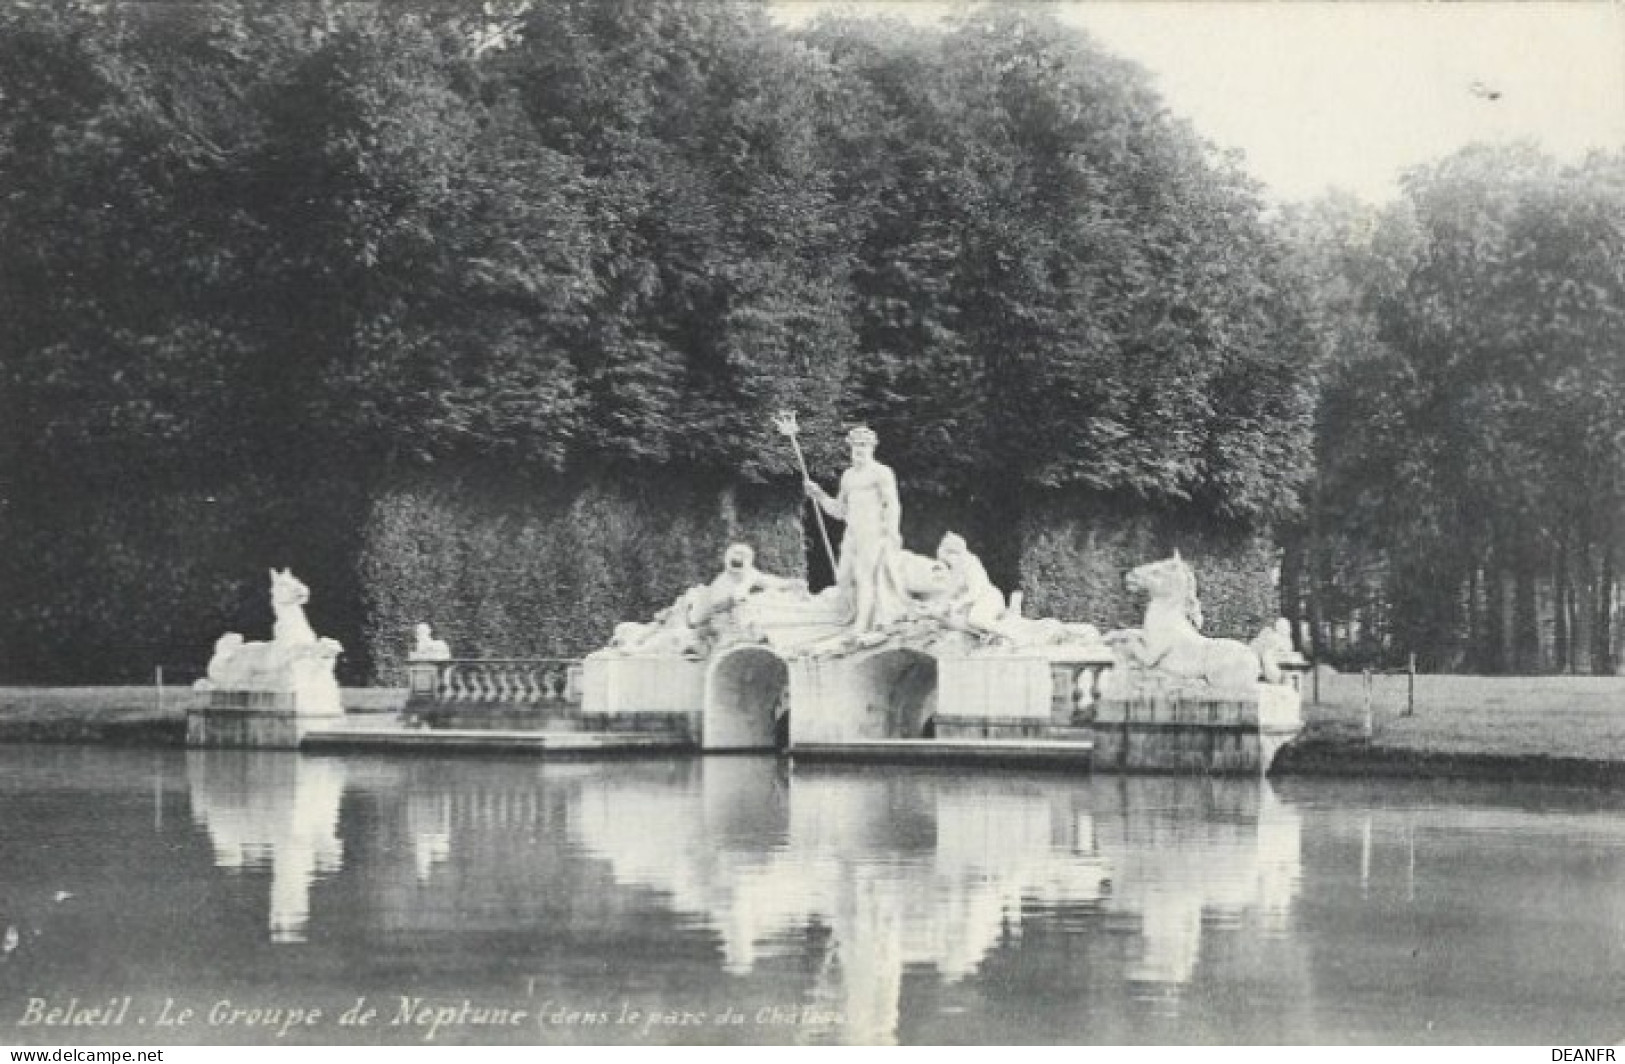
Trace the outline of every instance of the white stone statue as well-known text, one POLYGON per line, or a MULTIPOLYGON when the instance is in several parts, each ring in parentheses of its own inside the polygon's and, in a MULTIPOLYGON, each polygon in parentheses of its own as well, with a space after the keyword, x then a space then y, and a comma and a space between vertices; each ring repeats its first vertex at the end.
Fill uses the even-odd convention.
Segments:
POLYGON ((879 439, 871 429, 860 425, 847 435, 852 465, 842 474, 838 494, 832 497, 811 479, 805 480, 805 491, 825 513, 847 524, 835 573, 836 584, 852 611, 851 631, 861 636, 911 616, 912 610, 902 567, 901 508, 894 471, 873 458, 879 439))
POLYGON ((1302 660, 1293 647, 1290 622, 1282 616, 1260 632, 1249 645, 1260 660, 1263 680, 1271 684, 1284 684, 1289 682, 1281 667, 1283 661, 1302 660))
POLYGON ((194 686, 204 690, 246 691, 294 695, 301 711, 336 713, 342 711, 334 669, 343 645, 330 638, 318 638, 306 617, 304 607, 310 597, 309 588, 287 569, 270 571, 271 598, 274 617, 273 638, 270 643, 246 642, 239 633, 227 633, 217 640, 206 678, 194 686))
MULTIPOLYGON (((1008 604, 962 536, 945 534, 934 559, 903 548, 898 487, 894 472, 874 458, 877 434, 862 426, 847 434, 852 460, 833 497, 806 476, 803 488, 819 510, 847 523, 835 569, 836 585, 813 596, 804 581, 775 577, 757 570, 750 545, 735 542, 725 551, 723 571, 708 584, 692 588, 647 623, 620 623, 609 646, 597 653, 610 657, 678 655, 698 660, 710 656, 717 648, 737 642, 766 643, 782 655, 815 657, 840 656, 895 643, 942 652, 1036 650, 1053 659, 1075 653, 1082 646, 1104 657, 1098 630, 1090 625, 1021 617, 1018 595, 1008 604)), ((793 414, 785 411, 774 422, 790 440, 805 475, 793 414)))
POLYGON ((1118 655, 1119 664, 1111 676, 1114 694, 1128 693, 1145 684, 1198 684, 1233 692, 1255 687, 1263 668, 1257 654, 1246 645, 1231 639, 1213 639, 1200 634, 1201 613, 1193 570, 1176 552, 1171 558, 1139 566, 1126 575, 1125 584, 1130 590, 1149 596, 1142 628, 1111 633, 1106 638, 1118 655))
POLYGON ((435 662, 449 660, 452 656, 451 649, 446 641, 434 637, 431 626, 427 623, 420 623, 415 626, 415 644, 408 656, 409 661, 420 661, 435 662))
POLYGON ((774 576, 756 568, 753 548, 744 543, 733 543, 725 550, 722 570, 710 583, 689 588, 672 605, 658 612, 649 623, 628 622, 617 625, 609 650, 617 655, 672 655, 694 658, 705 658, 719 642, 747 636, 741 628, 753 628, 755 614, 746 608, 764 609, 770 614, 809 609, 814 602, 803 580, 774 576), (741 618, 749 612, 754 620, 743 625, 741 618))
POLYGON ((710 651, 710 643, 705 633, 695 628, 689 620, 707 597, 706 585, 699 585, 686 590, 672 605, 658 611, 649 622, 623 622, 616 625, 610 644, 602 653, 617 656, 639 655, 676 656, 697 660, 706 657, 710 651))
POLYGON ((970 633, 996 646, 1012 650, 1029 650, 1037 648, 1091 647, 1100 645, 1100 632, 1092 625, 1047 618, 1030 619, 1022 616, 1020 592, 1012 593, 1008 604, 1001 592, 990 580, 982 563, 959 534, 948 532, 939 545, 937 557, 946 575, 946 590, 940 599, 926 602, 922 612, 947 628, 970 633))
POLYGON ((963 537, 953 532, 947 532, 938 545, 937 560, 945 576, 943 593, 923 606, 923 614, 950 628, 989 635, 997 634, 999 624, 1006 611, 1006 602, 1000 590, 992 584, 980 559, 970 551, 963 537))
POLYGON ((717 631, 728 626, 736 609, 759 595, 787 595, 797 599, 806 599, 809 594, 805 580, 780 577, 765 573, 756 567, 754 549, 748 544, 736 541, 725 550, 723 570, 705 588, 705 594, 694 599, 689 603, 688 623, 695 628, 708 626, 717 631))

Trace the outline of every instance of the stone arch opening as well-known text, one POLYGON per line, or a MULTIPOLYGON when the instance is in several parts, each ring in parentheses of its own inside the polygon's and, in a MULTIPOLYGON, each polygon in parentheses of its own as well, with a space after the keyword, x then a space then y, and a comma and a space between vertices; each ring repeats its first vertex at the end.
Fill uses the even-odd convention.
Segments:
POLYGON ((882 651, 854 664, 855 678, 865 711, 863 730, 867 738, 912 739, 926 737, 936 712, 938 683, 937 663, 930 655, 914 650, 901 648, 882 651))
POLYGON ((782 745, 789 733, 788 669, 784 661, 772 650, 759 646, 744 646, 725 651, 712 664, 706 685, 702 727, 702 745, 705 750, 772 750, 782 745))

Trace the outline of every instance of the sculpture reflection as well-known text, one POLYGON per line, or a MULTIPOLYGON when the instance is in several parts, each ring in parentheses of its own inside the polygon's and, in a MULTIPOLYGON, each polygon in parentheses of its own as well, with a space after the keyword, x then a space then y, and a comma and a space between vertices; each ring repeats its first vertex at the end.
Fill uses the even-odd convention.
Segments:
POLYGON ((611 860, 618 882, 663 891, 674 909, 700 913, 719 935, 726 969, 743 975, 776 951, 796 948, 808 926, 828 928, 830 957, 820 973, 820 989, 845 1019, 842 1038, 859 1043, 895 1039, 904 969, 929 964, 944 980, 966 979, 1000 943, 1020 934, 1024 912, 1081 904, 1139 916, 1142 948, 1132 979, 1177 985, 1189 980, 1200 952, 1203 915, 1257 911, 1266 925, 1283 920, 1296 890, 1299 854, 1298 819, 1261 784, 1181 779, 1122 781, 1082 788, 927 774, 798 773, 785 778, 772 762, 705 762, 698 792, 673 793, 655 784, 584 786, 572 809, 571 830, 583 845, 611 860), (760 840, 762 824, 735 831, 741 816, 770 819, 783 844, 771 849, 732 840, 760 840))
POLYGON ((187 772, 193 821, 205 830, 212 844, 216 866, 233 871, 269 871, 271 876, 268 922, 269 937, 275 942, 294 943, 305 941, 311 908, 310 893, 316 878, 340 870, 344 849, 337 829, 345 782, 345 762, 335 759, 289 756, 280 752, 188 751, 187 772))
MULTIPOLYGON (((366 762, 210 751, 189 757, 194 817, 207 832, 220 867, 271 871, 269 931, 275 941, 302 941, 310 924, 312 885, 345 862, 350 883, 325 896, 358 907, 350 922, 389 936, 424 936, 441 956, 463 935, 470 965, 496 964, 492 949, 506 950, 507 969, 543 974, 558 997, 580 996, 568 972, 535 959, 571 955, 583 939, 600 942, 605 961, 634 974, 654 955, 664 964, 699 965, 673 985, 705 984, 703 1007, 725 998, 755 1009, 811 1010, 819 1019, 777 1032, 785 1038, 868 1043, 913 1039, 905 1023, 939 1013, 919 1006, 919 991, 1004 1008, 1033 992, 1005 977, 1051 970, 1045 989, 1062 1003, 1099 975, 1092 992, 1154 1001, 1178 1011, 1204 957, 1204 936, 1231 929, 1209 960, 1274 986, 1280 979, 1254 941, 1283 936, 1299 888, 1300 818, 1263 783, 1186 778, 1074 778, 1040 775, 788 768, 772 758, 733 758, 623 765, 498 763, 469 774, 466 762, 366 762), (356 834, 341 844, 338 813, 348 785, 356 834)), ((664 990, 654 1000, 679 1004, 664 990)))

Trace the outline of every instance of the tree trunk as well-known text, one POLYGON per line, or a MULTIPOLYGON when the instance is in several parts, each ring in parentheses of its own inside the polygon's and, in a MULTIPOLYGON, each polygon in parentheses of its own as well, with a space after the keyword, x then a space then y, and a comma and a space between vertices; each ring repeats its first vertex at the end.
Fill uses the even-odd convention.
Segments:
POLYGON ((1520 556, 1515 566, 1512 617, 1512 654, 1513 668, 1521 674, 1532 674, 1540 671, 1541 647, 1534 571, 1527 557, 1520 556))
POLYGON ((1569 615, 1570 611, 1569 603, 1570 595, 1568 572, 1568 552, 1566 543, 1559 545, 1553 578, 1554 628, 1554 671, 1560 673, 1572 672, 1572 663, 1569 615))
POLYGON ((1621 595, 1625 588, 1620 581, 1617 567, 1613 563, 1614 548, 1610 545, 1610 568, 1613 578, 1610 582, 1609 592, 1612 604, 1609 635, 1609 658, 1612 673, 1616 675, 1625 675, 1625 595, 1621 595))
POLYGON ((1594 672, 1596 598, 1595 589, 1596 572, 1590 544, 1585 544, 1575 551, 1570 563, 1570 576, 1572 591, 1571 636, 1572 672, 1590 674, 1594 672))
POLYGON ((1367 586, 1366 597, 1366 612, 1372 627, 1371 636, 1374 647, 1384 660, 1388 660, 1392 650, 1392 635, 1382 584, 1374 583, 1367 586))
POLYGON ((1615 570, 1614 563, 1614 549, 1611 541, 1605 541, 1601 549, 1598 577, 1595 584, 1596 593, 1595 628, 1593 644, 1593 673, 1600 675, 1612 675, 1617 667, 1613 651, 1612 622, 1614 607, 1615 570))
POLYGON ((1325 660, 1326 639, 1324 601, 1325 597, 1325 560, 1323 556, 1323 542, 1320 532, 1321 521, 1320 504, 1318 498, 1313 504, 1310 517, 1307 566, 1309 581, 1310 634, 1311 638, 1310 657, 1317 664, 1325 660))
POLYGON ((1506 602, 1504 574, 1498 558, 1492 557, 1484 572, 1485 582, 1481 660, 1482 671, 1493 675, 1506 672, 1506 658, 1505 651, 1506 637, 1505 606, 1506 602))
POLYGON ((1468 569, 1465 622, 1464 661, 1469 671, 1483 672, 1484 645, 1480 595, 1482 570, 1475 565, 1468 569))
POLYGON ((1305 618, 1303 595, 1305 556, 1302 539, 1294 534, 1284 543, 1281 565, 1281 613, 1291 624, 1295 649, 1303 650, 1302 636, 1305 618))

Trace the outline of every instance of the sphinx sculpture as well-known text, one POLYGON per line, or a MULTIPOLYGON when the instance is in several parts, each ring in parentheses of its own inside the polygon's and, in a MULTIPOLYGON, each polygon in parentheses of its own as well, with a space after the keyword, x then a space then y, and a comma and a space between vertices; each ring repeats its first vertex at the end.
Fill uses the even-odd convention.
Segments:
POLYGON ((408 661, 421 662, 431 662, 451 660, 452 654, 449 644, 445 640, 434 637, 432 626, 427 623, 419 623, 414 628, 415 644, 408 656, 408 661))
POLYGON ((310 597, 310 589, 287 569, 270 570, 271 601, 274 615, 273 636, 271 642, 246 642, 240 633, 227 633, 216 641, 214 653, 207 667, 207 678, 197 682, 196 689, 211 692, 231 692, 284 696, 291 707, 301 712, 334 713, 342 711, 334 669, 343 645, 334 639, 317 637, 303 610, 310 597))

